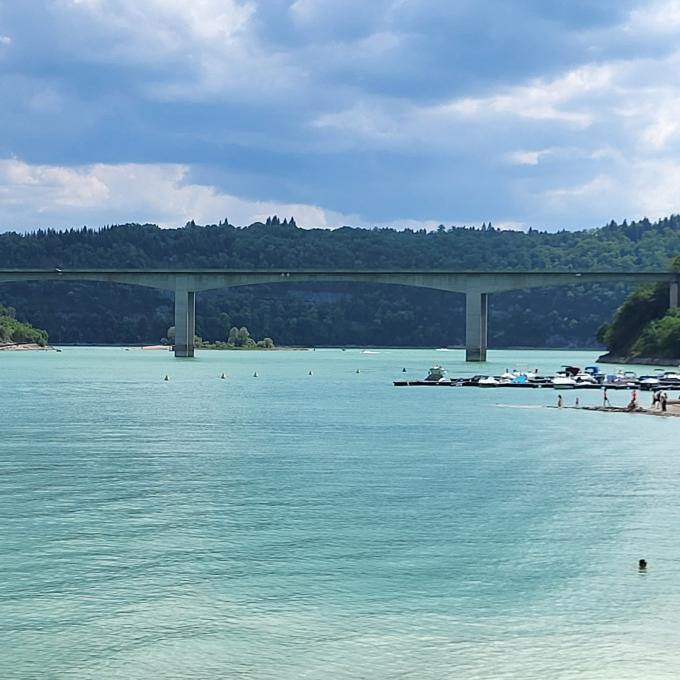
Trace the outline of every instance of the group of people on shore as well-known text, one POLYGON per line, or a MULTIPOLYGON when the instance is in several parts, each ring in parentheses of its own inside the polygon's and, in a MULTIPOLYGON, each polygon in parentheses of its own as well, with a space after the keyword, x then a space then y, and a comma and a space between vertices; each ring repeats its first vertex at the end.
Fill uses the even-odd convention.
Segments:
POLYGON ((652 410, 660 410, 665 413, 667 410, 668 395, 665 391, 659 392, 655 391, 652 398, 652 410))
MULTIPOLYGON (((652 410, 659 410, 662 412, 667 412, 668 394, 664 391, 655 391, 652 396, 652 401, 651 406, 652 410)), ((637 397, 638 397, 637 390, 633 389, 631 393, 631 398, 629 403, 626 408, 631 411, 637 409, 639 405, 637 397)), ((608 398, 607 389, 605 388, 603 392, 603 406, 611 406, 608 398)))
MULTIPOLYGON (((653 391, 651 406, 652 410, 659 410, 663 412, 667 412, 668 394, 664 391, 653 391)), ((633 389, 631 393, 631 399, 626 408, 629 410, 633 410, 638 409, 637 390, 633 389)), ((604 405, 608 406, 610 405, 607 394, 607 388, 604 389, 603 397, 604 405)))
MULTIPOLYGON (((631 393, 631 398, 629 402, 626 407, 627 411, 632 411, 638 408, 638 396, 637 389, 633 389, 631 393)), ((611 407, 611 402, 609 401, 608 390, 605 386, 602 393, 603 399, 603 407, 611 407)))
MULTIPOLYGON (((667 412, 668 394, 664 391, 656 391, 653 393, 651 406, 652 410, 659 410, 662 412, 667 412)), ((631 398, 626 409, 632 411, 638 408, 638 394, 637 389, 633 389, 631 393, 631 398)), ((608 391, 605 386, 602 393, 604 407, 612 407, 608 397, 608 391)), ((563 398, 561 394, 557 397, 557 405, 559 409, 563 406, 563 398)), ((579 399, 577 396, 575 402, 575 407, 579 407, 579 399)))

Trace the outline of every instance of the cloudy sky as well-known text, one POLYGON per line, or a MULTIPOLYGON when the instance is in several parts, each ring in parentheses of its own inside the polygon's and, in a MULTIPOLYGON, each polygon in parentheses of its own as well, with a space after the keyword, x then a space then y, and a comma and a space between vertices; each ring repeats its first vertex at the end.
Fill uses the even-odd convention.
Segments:
POLYGON ((680 211, 680 0, 179 0, 0 0, 0 230, 150 221, 169 226, 221 221, 244 225, 267 214, 294 215, 301 226, 477 224, 486 221, 512 228, 577 228, 680 211))

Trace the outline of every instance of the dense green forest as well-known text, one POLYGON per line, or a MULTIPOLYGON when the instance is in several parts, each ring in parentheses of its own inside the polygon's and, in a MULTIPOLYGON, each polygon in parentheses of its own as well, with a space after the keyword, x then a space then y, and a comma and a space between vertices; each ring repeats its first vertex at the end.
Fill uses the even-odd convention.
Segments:
MULTIPOLYGON (((612 356, 634 358, 639 357, 676 359, 680 358, 680 310, 676 309, 669 310, 669 285, 657 284, 639 287, 629 295, 616 312, 611 322, 603 324, 597 335, 599 341, 606 346, 608 351, 612 356)), ((676 271, 680 271, 680 258, 676 258, 671 267, 676 271)))
MULTIPOLYGON (((0 267, 64 267, 367 268, 432 268, 462 270, 600 270, 668 268, 671 258, 680 252, 680 215, 657 222, 612 223, 599 229, 550 233, 537 231, 519 232, 492 228, 440 227, 436 231, 344 228, 333 230, 299 229, 293 221, 273 219, 240 228, 226 222, 201 227, 191 222, 181 229, 162 229, 153 225, 126 224, 101 229, 41 230, 26 234, 0 233, 0 267)), ((230 328, 246 326, 256 337, 273 337, 278 345, 346 345, 439 346, 462 344, 464 335, 464 296, 433 290, 362 284, 278 284, 226 289, 197 295, 197 333, 208 341, 225 341, 230 328)), ((157 342, 173 323, 173 293, 141 288, 93 283, 48 282, 0 284, 0 301, 19 310, 19 317, 47 330, 55 343, 128 343, 157 342)), ((490 346, 595 346, 597 329, 615 312, 630 291, 625 285, 577 285, 506 293, 490 296, 490 346)))
POLYGON ((46 331, 34 328, 32 325, 17 320, 15 311, 12 307, 7 308, 0 304, 0 344, 13 343, 34 343, 44 347, 47 345, 48 337, 46 331))

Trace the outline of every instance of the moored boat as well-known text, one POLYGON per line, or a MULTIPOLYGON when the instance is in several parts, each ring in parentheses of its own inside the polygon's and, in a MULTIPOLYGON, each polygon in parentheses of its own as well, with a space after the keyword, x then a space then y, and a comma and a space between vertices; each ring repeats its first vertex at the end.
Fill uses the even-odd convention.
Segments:
POLYGON ((492 376, 487 376, 479 379, 477 383, 479 387, 497 387, 502 384, 500 380, 492 376))
POLYGON ((450 383, 451 381, 446 376, 446 371, 443 367, 439 365, 435 365, 430 368, 427 376, 424 381, 430 383, 450 383))
POLYGON ((552 380, 552 385, 554 389, 573 389, 578 385, 575 379, 569 376, 565 375, 561 375, 555 375, 552 380))

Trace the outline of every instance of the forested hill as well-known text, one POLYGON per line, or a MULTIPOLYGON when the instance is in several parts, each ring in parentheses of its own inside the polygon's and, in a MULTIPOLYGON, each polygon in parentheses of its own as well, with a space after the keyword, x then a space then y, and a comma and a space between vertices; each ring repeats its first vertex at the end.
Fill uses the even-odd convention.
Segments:
MULTIPOLYGON (((70 267, 135 268, 160 267, 271 268, 413 268, 521 270, 602 270, 667 268, 672 257, 680 253, 680 215, 656 222, 612 223, 600 229, 574 232, 519 232, 495 229, 490 225, 480 229, 439 227, 435 232, 383 229, 304 230, 277 218, 242 228, 225 223, 200 227, 191 222, 181 229, 161 229, 153 225, 127 224, 100 229, 42 230, 26 234, 0 233, 0 267, 70 267)), ((197 332, 208 340, 223 339, 231 326, 247 326, 253 335, 273 337, 277 344, 321 345, 352 344, 431 346, 461 344, 464 332, 462 296, 437 291, 361 284, 292 285, 279 284, 203 293, 198 296, 197 332)), ((18 309, 18 315, 47 330, 53 342, 156 342, 172 323, 172 296, 159 291, 101 284, 53 282, 0 285, 0 302, 18 309)), ((577 286, 500 294, 491 297, 491 346, 594 346, 598 327, 611 316, 629 291, 625 286, 577 286)))
POLYGON ((499 230, 490 225, 480 228, 452 227, 447 229, 443 225, 433 232, 411 230, 342 228, 334 230, 296 228, 294 222, 279 222, 279 218, 241 228, 226 224, 201 226, 190 223, 180 229, 161 229, 157 226, 132 224, 107 227, 102 229, 41 230, 28 234, 0 233, 0 266, 33 266, 150 267, 154 266, 295 268, 318 267, 378 268, 382 267, 476 269, 609 269, 666 267, 670 258, 680 252, 680 216, 673 216, 653 224, 646 220, 629 224, 612 224, 596 230, 548 232, 499 230))

